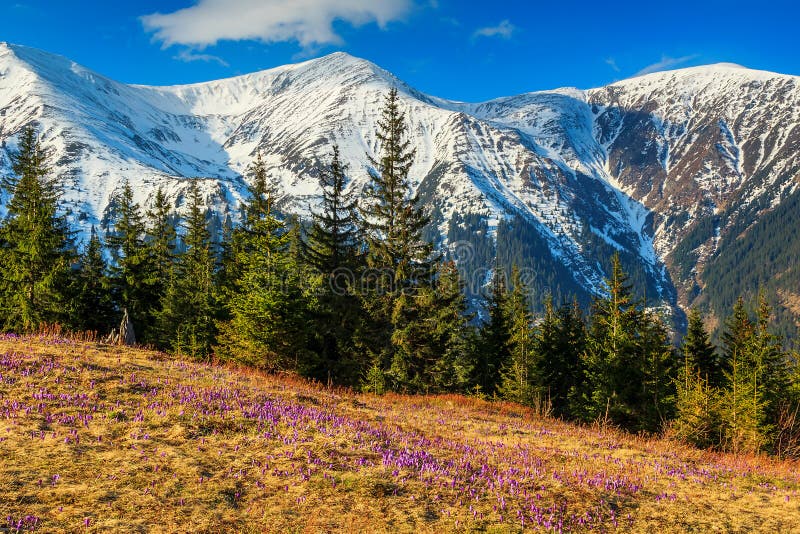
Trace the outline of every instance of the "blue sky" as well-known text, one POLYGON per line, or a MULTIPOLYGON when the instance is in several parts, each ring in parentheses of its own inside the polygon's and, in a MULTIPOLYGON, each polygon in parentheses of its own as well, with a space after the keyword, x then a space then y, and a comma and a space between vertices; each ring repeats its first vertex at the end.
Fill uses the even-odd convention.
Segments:
POLYGON ((0 10, 0 40, 37 47, 66 56, 105 75, 124 82, 147 84, 191 83, 242 74, 342 50, 377 63, 424 92, 457 100, 478 101, 500 96, 564 86, 595 87, 646 71, 728 61, 749 67, 800 75, 800 46, 796 35, 800 9, 794 2, 682 1, 658 2, 461 0, 155 0, 118 1, 101 0, 3 0, 0 10))

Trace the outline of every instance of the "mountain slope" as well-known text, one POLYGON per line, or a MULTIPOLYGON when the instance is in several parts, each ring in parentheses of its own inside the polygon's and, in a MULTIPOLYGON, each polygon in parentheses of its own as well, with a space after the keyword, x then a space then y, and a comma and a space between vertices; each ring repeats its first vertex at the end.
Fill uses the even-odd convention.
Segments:
POLYGON ((797 338, 798 308, 793 311, 786 305, 796 297, 799 277, 789 271, 797 260, 773 262, 775 248, 795 258, 800 250, 800 238, 791 225, 800 176, 800 78, 746 69, 733 65, 716 65, 655 74, 628 80, 591 92, 590 100, 598 113, 598 136, 608 143, 608 166, 622 188, 652 212, 654 246, 669 267, 684 305, 703 305, 718 314, 729 311, 738 295, 752 296, 762 289, 774 304, 785 334, 797 338), (759 239, 753 240, 750 229, 758 229, 759 239))
POLYGON ((119 84, 63 58, 25 47, 0 44, 0 157, 5 168, 17 133, 29 122, 36 123, 55 156, 54 170, 63 178, 67 202, 78 225, 107 225, 113 216, 109 201, 124 179, 133 183, 139 202, 146 203, 157 187, 163 187, 180 208, 188 179, 202 178, 206 199, 220 221, 237 218, 236 204, 245 192, 245 168, 260 150, 283 194, 283 210, 305 213, 317 198, 316 167, 327 158, 332 142, 339 144, 356 190, 368 183, 368 157, 377 147, 374 131, 383 96, 392 87, 398 87, 417 156, 410 175, 434 221, 429 233, 444 248, 465 248, 455 241, 472 241, 476 256, 463 262, 474 268, 468 283, 475 293, 485 281, 495 245, 515 261, 536 271, 529 276, 537 292, 577 293, 584 301, 601 291, 608 255, 617 250, 649 300, 674 306, 695 302, 702 293, 704 269, 720 254, 718 248, 732 229, 754 224, 764 209, 772 209, 795 190, 799 132, 797 78, 720 65, 650 75, 591 90, 563 89, 509 97, 478 104, 459 103, 424 95, 371 63, 341 53, 231 79, 184 86, 152 87, 119 84))

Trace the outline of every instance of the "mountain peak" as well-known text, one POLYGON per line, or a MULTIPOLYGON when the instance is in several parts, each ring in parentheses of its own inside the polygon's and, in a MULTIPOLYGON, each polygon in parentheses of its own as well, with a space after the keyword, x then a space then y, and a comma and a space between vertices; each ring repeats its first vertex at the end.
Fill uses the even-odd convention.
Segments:
POLYGON ((303 62, 290 65, 287 67, 294 68, 300 68, 312 66, 325 66, 334 69, 361 69, 376 72, 381 71, 386 72, 377 65, 369 60, 357 57, 342 51, 338 51, 303 62))
POLYGON ((336 51, 328 54, 315 59, 320 60, 329 60, 355 62, 354 61, 372 63, 367 60, 352 55, 346 52, 342 51, 336 51))
POLYGON ((721 62, 719 63, 706 65, 709 67, 713 68, 736 69, 751 70, 746 67, 737 63, 725 62, 721 62))
MULTIPOLYGON (((772 79, 792 79, 798 77, 769 71, 752 69, 735 63, 723 62, 710 64, 666 70, 642 74, 614 82, 604 87, 635 86, 649 86, 665 84, 678 84, 687 88, 694 86, 698 84, 722 87, 720 83, 723 78, 728 83, 759 81, 766 81, 772 79)), ((594 90, 602 90, 603 86, 594 90)))

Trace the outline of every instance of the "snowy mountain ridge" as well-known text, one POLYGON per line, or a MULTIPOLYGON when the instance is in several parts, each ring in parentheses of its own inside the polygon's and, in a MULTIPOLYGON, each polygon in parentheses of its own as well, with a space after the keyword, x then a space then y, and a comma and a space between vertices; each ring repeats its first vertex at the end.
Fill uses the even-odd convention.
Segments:
POLYGON ((137 200, 145 205, 159 186, 180 206, 189 179, 200 179, 208 203, 220 220, 237 217, 237 203, 246 194, 245 169, 259 150, 284 194, 284 209, 305 214, 317 196, 316 167, 327 159, 332 144, 337 142, 352 177, 351 187, 360 189, 368 182, 368 156, 376 150, 375 126, 384 95, 392 87, 398 87, 417 158, 410 172, 415 187, 431 211, 442 248, 448 246, 455 216, 473 214, 483 219, 494 237, 500 220, 522 220, 546 245, 545 259, 566 285, 594 294, 601 291, 608 251, 619 250, 646 281, 651 298, 673 305, 691 303, 702 284, 702 265, 714 254, 727 217, 752 212, 752 206, 774 207, 796 190, 800 137, 800 78, 723 64, 650 74, 587 90, 565 88, 506 97, 480 103, 462 103, 425 95, 370 62, 341 53, 242 76, 199 84, 159 87, 121 84, 60 57, 33 48, 0 44, 0 164, 6 173, 17 133, 28 123, 37 124, 45 144, 54 151, 53 170, 63 181, 66 200, 77 225, 107 225, 111 198, 125 179, 134 185, 137 200), (693 229, 715 217, 720 220, 716 236, 692 236, 693 229))

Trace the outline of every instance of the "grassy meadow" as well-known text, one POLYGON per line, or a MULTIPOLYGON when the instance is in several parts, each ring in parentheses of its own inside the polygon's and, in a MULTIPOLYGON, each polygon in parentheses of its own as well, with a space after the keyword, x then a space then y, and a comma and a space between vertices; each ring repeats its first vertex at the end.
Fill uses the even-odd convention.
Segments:
POLYGON ((646 532, 800 532, 800 464, 757 456, 735 456, 696 450, 668 440, 632 436, 607 428, 578 426, 539 416, 520 406, 453 395, 437 396, 367 395, 323 387, 291 376, 269 376, 250 370, 186 361, 155 352, 45 336, 0 338, 0 532, 162 532, 473 532, 561 531, 646 532))

